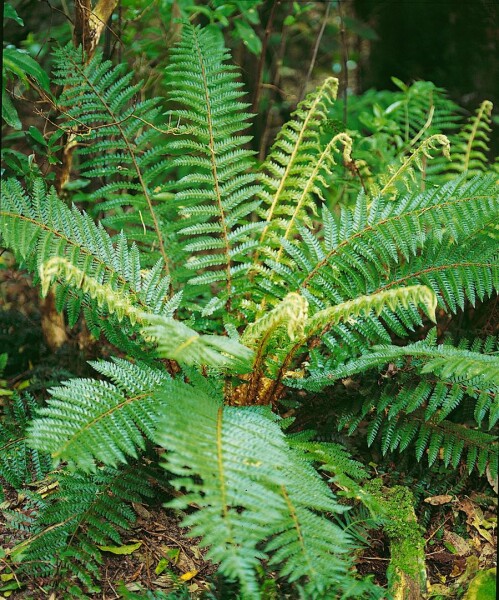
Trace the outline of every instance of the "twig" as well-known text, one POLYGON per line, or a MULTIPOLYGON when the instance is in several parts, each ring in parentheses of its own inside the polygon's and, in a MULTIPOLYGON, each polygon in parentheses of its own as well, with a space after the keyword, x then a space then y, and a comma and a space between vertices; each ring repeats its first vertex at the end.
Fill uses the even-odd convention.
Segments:
POLYGON ((342 70, 344 74, 343 81, 344 87, 342 92, 344 105, 343 106, 343 120, 346 126, 347 118, 347 96, 349 80, 348 75, 348 48, 346 38, 346 32, 345 28, 343 15, 341 7, 341 0, 338 0, 338 12, 340 20, 340 34, 342 50, 342 70))
MULTIPOLYGON (((276 55, 273 60, 272 69, 271 84, 265 84, 265 87, 274 92, 278 92, 284 98, 284 91, 279 87, 280 79, 280 69, 284 56, 287 39, 288 28, 283 26, 281 33, 281 41, 276 55)), ((272 119, 273 103, 274 105, 273 94, 268 94, 269 102, 263 133, 261 134, 259 153, 258 157, 260 161, 264 161, 268 141, 270 134, 270 128, 272 119)))
POLYGON ((313 52, 312 57, 306 77, 298 97, 298 102, 300 102, 303 98, 315 64, 319 48, 325 29, 330 11, 331 3, 327 2, 324 16, 320 31, 316 39, 313 52))
POLYGON ((272 5, 271 11, 267 23, 263 40, 260 58, 258 64, 257 76, 251 110, 254 114, 257 112, 262 86, 263 69, 265 60, 268 42, 272 30, 272 26, 276 8, 281 4, 281 0, 276 0, 272 5))

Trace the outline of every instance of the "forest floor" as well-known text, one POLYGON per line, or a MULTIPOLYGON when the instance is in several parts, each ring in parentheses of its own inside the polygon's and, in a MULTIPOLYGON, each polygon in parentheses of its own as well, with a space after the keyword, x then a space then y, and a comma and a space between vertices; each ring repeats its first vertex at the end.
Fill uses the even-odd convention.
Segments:
MULTIPOLYGON (((90 597, 97 599, 114 600, 123 597, 119 586, 124 586, 129 592, 160 591, 167 593, 183 590, 186 598, 201 598, 203 593, 217 585, 214 575, 216 568, 205 556, 205 550, 199 547, 199 540, 187 537, 187 531, 179 525, 180 517, 157 506, 153 507, 135 503, 137 519, 133 529, 122 533, 122 545, 103 552, 101 591, 90 597)), ((477 572, 488 570, 496 566, 497 548, 496 514, 497 498, 490 494, 474 494, 455 497, 445 496, 429 498, 429 503, 439 508, 424 534, 426 545, 426 564, 431 597, 460 598, 477 572)), ((50 596, 46 591, 52 582, 50 578, 28 576, 7 560, 0 559, 0 598, 41 600, 50 596), (8 589, 15 582, 20 586, 17 590, 8 589)), ((386 572, 389 560, 389 542, 380 530, 369 531, 369 543, 356 557, 356 568, 360 575, 373 575, 378 585, 386 586, 386 572)), ((13 511, 18 515, 23 512, 23 495, 10 490, 5 485, 6 499, 0 506, 0 548, 6 551, 25 539, 25 535, 7 527, 13 511)), ((230 599, 231 595, 222 595, 219 588, 213 597, 230 599)), ((290 598, 284 590, 277 598, 290 598)))

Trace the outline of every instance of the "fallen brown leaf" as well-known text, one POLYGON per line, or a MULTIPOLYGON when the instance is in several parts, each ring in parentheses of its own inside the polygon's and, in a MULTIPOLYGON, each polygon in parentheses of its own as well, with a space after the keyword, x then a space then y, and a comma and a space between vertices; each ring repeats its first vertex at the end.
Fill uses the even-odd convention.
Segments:
POLYGON ((425 498, 424 501, 425 502, 431 505, 435 506, 445 504, 451 502, 453 498, 453 496, 449 495, 436 495, 438 496, 433 496, 425 498))

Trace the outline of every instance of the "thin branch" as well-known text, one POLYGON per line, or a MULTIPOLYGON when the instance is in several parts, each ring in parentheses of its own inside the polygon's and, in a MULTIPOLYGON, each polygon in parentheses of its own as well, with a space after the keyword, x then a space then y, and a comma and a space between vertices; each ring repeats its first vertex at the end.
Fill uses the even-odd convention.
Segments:
POLYGON ((343 82, 344 87, 342 92, 344 105, 343 106, 343 120, 346 126, 347 118, 347 108, 348 86, 349 82, 348 71, 348 47, 346 37, 346 33, 342 9, 341 8, 341 0, 338 0, 338 12, 340 20, 340 35, 342 50, 342 70, 344 75, 343 82))
POLYGON ((258 64, 257 76, 253 98, 251 112, 256 113, 258 108, 262 87, 263 68, 264 66, 268 43, 271 33, 276 8, 281 4, 281 0, 277 0, 272 3, 271 11, 267 23, 263 40, 260 58, 258 64))
POLYGON ((312 73, 316 60, 319 48, 325 29, 330 11, 331 3, 327 1, 325 12, 320 30, 315 43, 311 60, 307 74, 304 82, 298 97, 298 103, 302 100, 305 95, 306 89, 312 73))

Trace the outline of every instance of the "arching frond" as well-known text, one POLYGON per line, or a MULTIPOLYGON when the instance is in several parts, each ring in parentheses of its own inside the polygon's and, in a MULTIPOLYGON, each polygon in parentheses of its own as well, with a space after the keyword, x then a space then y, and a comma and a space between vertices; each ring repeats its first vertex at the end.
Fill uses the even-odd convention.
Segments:
MULTIPOLYGON (((59 311, 65 306, 68 312, 70 326, 75 324, 82 308, 106 308, 109 314, 116 314, 119 321, 126 315, 132 324, 138 320, 141 311, 156 314, 171 315, 178 305, 181 295, 169 297, 170 278, 162 275, 162 262, 158 261, 152 269, 143 271, 137 246, 129 247, 122 233, 115 244, 102 225, 96 225, 90 217, 76 208, 69 209, 57 196, 54 190, 47 191, 42 180, 36 180, 32 191, 29 195, 18 182, 11 180, 3 183, 0 221, 5 242, 15 247, 16 254, 32 272, 39 272, 44 294, 55 281, 59 288, 56 299, 59 311)), ((98 335, 101 330, 108 332, 108 324, 102 320, 91 318, 88 323, 93 334, 98 335)))
POLYGON ((60 126, 67 131, 71 152, 76 152, 80 158, 80 176, 84 179, 94 179, 105 183, 84 197, 90 202, 89 211, 107 210, 104 224, 120 232, 126 226, 128 238, 148 250, 148 265, 153 265, 161 257, 164 268, 168 272, 170 261, 161 215, 154 195, 158 175, 165 161, 164 137, 170 130, 160 117, 161 109, 158 99, 138 100, 142 83, 132 83, 133 75, 124 64, 113 66, 111 62, 103 60, 101 51, 97 53, 87 62, 81 48, 75 49, 71 43, 54 51, 54 82, 64 87, 57 103, 61 114, 60 126))
POLYGON ((275 308, 267 312, 261 317, 247 326, 241 339, 249 346, 253 346, 260 340, 265 338, 266 342, 276 329, 282 326, 286 327, 289 338, 292 342, 296 337, 300 338, 303 334, 308 312, 308 302, 303 296, 292 292, 287 295, 275 308))
POLYGON ((222 572, 229 577, 239 579, 245 599, 260 598, 254 571, 260 559, 270 555, 272 564, 291 581, 301 581, 309 597, 322 597, 344 590, 350 579, 347 554, 350 541, 333 523, 322 517, 325 511, 332 514, 344 511, 335 501, 330 491, 297 449, 291 451, 284 434, 268 409, 239 409, 227 407, 205 395, 202 390, 180 386, 163 427, 158 428, 157 441, 167 449, 165 467, 176 475, 175 486, 187 489, 187 494, 169 504, 182 508, 194 503, 200 508, 187 517, 184 523, 191 527, 191 535, 202 537, 202 545, 209 547, 209 557, 220 565, 222 572), (183 434, 193 410, 198 415, 199 425, 189 438, 183 434), (251 457, 246 453, 251 447, 251 457))
POLYGON ((351 149, 351 140, 345 135, 336 136, 323 149, 320 134, 327 117, 327 112, 335 100, 338 87, 338 80, 330 77, 316 91, 310 94, 299 105, 292 118, 281 130, 261 170, 263 210, 261 212, 265 226, 260 238, 260 252, 273 239, 272 245, 276 245, 277 240, 284 234, 287 239, 296 229, 296 223, 310 223, 308 213, 315 213, 314 194, 320 193, 320 185, 329 172, 330 165, 334 162, 333 152, 340 141, 351 149))
POLYGON ((90 379, 72 379, 60 386, 51 389, 51 396, 46 407, 42 408, 30 428, 30 444, 35 448, 50 453, 56 461, 72 461, 81 469, 88 471, 96 468, 95 461, 101 461, 105 464, 115 466, 137 456, 138 450, 144 448, 146 440, 151 438, 164 408, 154 392, 170 380, 164 371, 139 363, 135 365, 119 358, 112 362, 101 361, 93 363, 94 369, 111 379, 113 383, 104 380, 90 379))
POLYGON ((414 286, 406 288, 399 288, 367 296, 360 296, 355 299, 322 310, 314 314, 306 323, 305 332, 306 339, 343 321, 348 322, 362 315, 367 315, 372 311, 379 315, 387 307, 396 313, 400 306, 408 308, 410 304, 423 306, 431 320, 435 321, 436 298, 431 289, 425 286, 414 286))
POLYGON ((436 460, 440 447, 445 464, 456 467, 462 457, 467 456, 469 470, 476 466, 481 474, 488 463, 492 472, 497 471, 497 459, 493 455, 497 449, 497 437, 479 429, 488 414, 488 430, 492 429, 499 420, 499 360, 496 354, 498 340, 492 338, 484 342, 476 340, 469 349, 445 344, 437 345, 435 335, 431 334, 427 340, 403 346, 386 345, 373 347, 372 351, 343 365, 314 372, 310 378, 289 380, 288 385, 315 391, 319 391, 341 379, 358 375, 373 369, 380 371, 391 364, 397 376, 394 382, 386 377, 383 386, 376 388, 362 404, 358 414, 348 413, 339 421, 353 433, 361 420, 370 419, 368 439, 370 443, 380 436, 383 451, 405 450, 410 444, 414 445, 418 461, 428 447, 432 449, 428 456, 430 465, 436 460), (476 424, 475 428, 448 421, 450 414, 471 403, 476 424))
POLYGON ((431 152, 440 149, 443 155, 450 160, 450 144, 449 140, 445 135, 439 134, 434 134, 421 142, 410 154, 407 158, 403 158, 400 165, 390 166, 387 174, 383 174, 380 178, 379 187, 374 186, 374 195, 382 195, 396 193, 398 188, 397 184, 404 184, 407 189, 411 190, 411 182, 415 182, 415 170, 419 169, 421 172, 424 168, 424 161, 433 158, 431 152))

